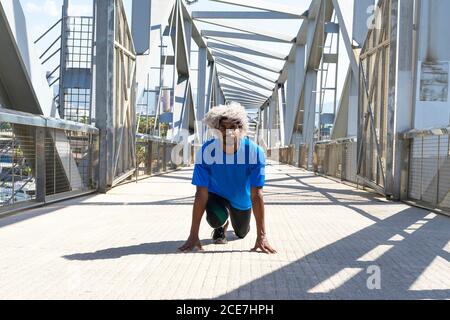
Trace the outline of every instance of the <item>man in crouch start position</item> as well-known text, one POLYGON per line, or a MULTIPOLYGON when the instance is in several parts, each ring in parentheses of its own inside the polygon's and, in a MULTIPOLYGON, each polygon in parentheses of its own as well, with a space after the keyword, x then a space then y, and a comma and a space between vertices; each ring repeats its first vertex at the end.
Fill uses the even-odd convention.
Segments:
POLYGON ((189 239, 178 249, 184 253, 196 249, 203 250, 199 237, 200 224, 205 211, 208 224, 213 228, 212 238, 215 244, 227 244, 226 233, 230 220, 236 236, 241 239, 245 238, 249 232, 252 208, 255 216, 257 237, 255 245, 252 251, 260 250, 266 253, 276 253, 267 240, 265 224, 265 212, 263 194, 263 187, 265 183, 265 157, 263 149, 245 136, 248 129, 248 123, 246 109, 239 104, 233 103, 226 106, 219 106, 212 109, 206 115, 204 121, 216 137, 207 141, 196 154, 192 184, 197 187, 193 209, 192 221, 189 239))

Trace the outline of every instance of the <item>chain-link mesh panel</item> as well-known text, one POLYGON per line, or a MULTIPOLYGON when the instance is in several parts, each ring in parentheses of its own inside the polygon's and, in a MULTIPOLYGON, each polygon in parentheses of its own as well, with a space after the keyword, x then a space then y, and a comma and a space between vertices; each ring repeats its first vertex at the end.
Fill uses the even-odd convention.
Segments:
POLYGON ((36 192, 35 165, 36 161, 35 138, 35 132, 33 128, 28 127, 21 125, 17 125, 5 122, 0 122, 0 206, 4 207, 21 202, 32 200, 36 198, 36 192))
POLYGON ((64 106, 64 118, 68 120, 84 123, 90 123, 94 111, 90 110, 92 97, 92 62, 93 44, 94 28, 93 23, 94 21, 92 17, 64 17, 65 29, 65 44, 62 70, 63 76, 61 105, 64 106))
POLYGON ((413 200, 423 202, 434 207, 450 209, 450 159, 449 136, 440 135, 438 136, 422 136, 413 138, 411 142, 410 156, 409 177, 408 197, 413 200))

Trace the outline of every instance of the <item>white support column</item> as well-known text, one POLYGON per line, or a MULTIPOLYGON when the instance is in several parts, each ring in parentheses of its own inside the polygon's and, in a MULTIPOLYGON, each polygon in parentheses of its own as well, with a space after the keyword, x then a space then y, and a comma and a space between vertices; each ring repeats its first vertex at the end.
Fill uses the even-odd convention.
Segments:
POLYGON ((269 107, 268 130, 268 139, 267 143, 269 147, 269 148, 273 148, 275 144, 274 142, 277 137, 275 133, 274 124, 274 120, 276 116, 276 110, 278 102, 277 103, 278 97, 277 91, 275 91, 272 97, 270 102, 269 107))
POLYGON ((305 46, 299 44, 296 49, 295 61, 289 62, 288 65, 288 73, 286 97, 285 127, 285 132, 283 140, 285 146, 291 143, 295 122, 296 117, 298 110, 298 104, 305 75, 305 55, 306 53, 305 46))
POLYGON ((309 146, 308 159, 308 170, 312 170, 313 168, 314 141, 315 120, 316 108, 316 99, 317 77, 317 71, 313 70, 309 70, 306 75, 305 92, 305 97, 304 102, 305 110, 303 122, 303 136, 305 143, 309 146))
POLYGON ((100 142, 99 159, 99 191, 104 193, 113 185, 113 169, 115 153, 114 141, 116 140, 114 126, 115 122, 114 101, 114 42, 115 38, 114 31, 115 7, 113 0, 106 1, 97 1, 97 20, 96 36, 97 40, 96 49, 97 64, 96 65, 96 126, 100 132, 99 138, 100 142))
POLYGON ((402 190, 402 186, 407 187, 407 183, 402 181, 402 177, 407 180, 407 172, 408 168, 407 161, 408 157, 404 153, 404 147, 405 141, 399 139, 398 135, 411 129, 413 124, 414 102, 414 77, 413 72, 414 68, 413 59, 413 31, 411 27, 414 21, 414 5, 413 1, 407 0, 399 0, 398 11, 399 16, 398 21, 402 21, 397 26, 398 30, 397 51, 397 64, 398 66, 396 84, 396 98, 394 131, 393 166, 393 195, 395 199, 400 199, 402 194, 407 193, 406 189, 402 190))
POLYGON ((191 62, 191 51, 192 33, 192 22, 188 20, 184 20, 184 28, 186 44, 187 55, 187 59, 190 64, 191 62))
POLYGON ((349 75, 350 79, 350 83, 349 102, 348 106, 347 125, 347 134, 346 132, 347 137, 356 137, 358 133, 358 104, 359 98, 358 94, 359 90, 358 79, 356 79, 352 73, 349 75))
POLYGON ((174 106, 173 115, 172 132, 172 136, 169 138, 177 142, 183 130, 188 128, 189 102, 189 82, 188 78, 180 76, 176 85, 174 95, 174 106))
POLYGON ((276 102, 277 102, 277 109, 279 116, 279 137, 281 146, 283 146, 287 145, 285 141, 286 130, 286 126, 290 119, 288 121, 286 118, 287 102, 286 95, 286 91, 284 87, 280 86, 278 90, 276 102))
POLYGON ((198 58, 198 70, 197 93, 197 102, 195 119, 196 121, 196 138, 197 142, 201 143, 206 129, 202 121, 206 113, 207 97, 206 91, 207 89, 206 85, 207 69, 207 47, 199 47, 198 58))
POLYGON ((268 131, 269 125, 269 110, 270 104, 266 103, 265 108, 264 106, 263 117, 264 121, 263 126, 263 134, 262 138, 265 142, 266 147, 268 147, 269 143, 269 129, 268 131))
MULTIPOLYGON (((354 1, 353 24, 352 28, 353 40, 357 42, 361 46, 362 46, 367 36, 368 30, 368 23, 373 15, 376 7, 373 0, 360 0, 354 1)), ((358 133, 358 115, 359 83, 358 74, 354 75, 353 71, 350 75, 350 87, 348 111, 347 124, 347 137, 356 137, 358 133)))
MULTIPOLYGON (((300 85, 302 83, 303 79, 305 76, 305 68, 306 50, 305 46, 301 45, 298 45, 296 50, 295 63, 295 67, 296 71, 295 76, 296 85, 300 85)), ((299 86, 296 91, 295 101, 298 102, 300 98, 301 90, 299 86)))

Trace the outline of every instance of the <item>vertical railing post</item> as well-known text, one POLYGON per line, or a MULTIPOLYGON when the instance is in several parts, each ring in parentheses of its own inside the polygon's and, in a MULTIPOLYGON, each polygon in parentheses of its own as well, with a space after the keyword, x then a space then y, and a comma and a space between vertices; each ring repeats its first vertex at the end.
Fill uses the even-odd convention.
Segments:
POLYGON ((147 147, 146 145, 147 150, 146 161, 146 174, 151 175, 152 171, 152 156, 153 150, 152 145, 152 141, 147 141, 147 147))
POLYGON ((441 137, 439 134, 438 138, 438 142, 437 157, 437 182, 436 199, 436 206, 440 205, 439 204, 439 193, 440 175, 440 151, 441 137))
POLYGON ((114 99, 114 82, 115 24, 115 0, 104 0, 102 1, 97 1, 96 20, 96 93, 95 97, 96 101, 96 126, 99 130, 100 149, 99 152, 99 192, 104 193, 112 186, 114 177, 113 177, 115 150, 115 127, 116 119, 114 99))
POLYGON ((421 158, 420 173, 420 201, 424 200, 423 199, 423 174, 424 156, 424 138, 422 135, 421 140, 421 155, 420 160, 421 158))
POLYGON ((36 156, 35 165, 36 191, 36 201, 38 202, 45 203, 46 193, 46 172, 45 149, 45 128, 40 127, 36 127, 35 134, 35 158, 36 156))
POLYGON ((341 164, 341 181, 346 181, 347 179, 347 169, 346 171, 347 159, 346 155, 347 153, 347 142, 346 142, 341 145, 342 146, 341 155, 342 159, 341 164))
POLYGON ((407 138, 403 138, 402 145, 401 143, 402 149, 402 158, 401 156, 402 162, 400 168, 401 170, 400 175, 401 173, 400 182, 401 180, 400 191, 400 200, 407 200, 408 198, 409 189, 410 169, 411 146, 411 139, 407 138))
POLYGON ((162 156, 163 168, 163 172, 166 172, 167 170, 166 155, 166 151, 167 145, 164 141, 163 144, 163 152, 162 156))

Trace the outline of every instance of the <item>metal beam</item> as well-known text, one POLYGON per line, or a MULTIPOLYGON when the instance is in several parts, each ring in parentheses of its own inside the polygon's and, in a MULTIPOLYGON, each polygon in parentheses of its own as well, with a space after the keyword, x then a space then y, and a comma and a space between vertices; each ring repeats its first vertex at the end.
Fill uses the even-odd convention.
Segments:
POLYGON ((228 90, 230 89, 224 89, 224 94, 229 96, 244 97, 248 99, 259 100, 267 100, 267 97, 261 96, 255 96, 246 92, 230 91, 228 90))
POLYGON ((255 28, 249 27, 248 24, 246 25, 218 22, 200 19, 196 19, 196 21, 208 24, 226 28, 241 32, 249 33, 252 34, 267 37, 273 39, 272 41, 290 43, 296 40, 290 36, 287 36, 282 34, 278 34, 267 30, 263 30, 255 28))
POLYGON ((257 72, 250 70, 246 68, 233 63, 227 60, 220 58, 216 58, 216 62, 221 65, 225 65, 231 68, 233 68, 251 75, 261 79, 272 83, 276 83, 277 79, 267 77, 257 73, 257 72))
MULTIPOLYGON (((193 22, 192 24, 192 38, 196 43, 199 47, 206 47, 206 44, 203 37, 202 38, 201 33, 198 29, 197 27, 193 22)), ((191 20, 190 15, 188 10, 185 4, 182 0, 181 5, 181 6, 184 18, 189 20, 190 18, 191 20)), ((208 60, 210 61, 214 60, 213 59, 208 49, 207 56, 208 60)))
POLYGON ((242 89, 248 90, 252 92, 254 92, 254 91, 265 96, 267 94, 268 95, 273 91, 269 89, 264 89, 260 87, 256 86, 252 84, 245 84, 241 81, 237 80, 233 80, 232 78, 225 78, 225 77, 221 79, 224 79, 232 83, 233 84, 222 84, 222 86, 229 86, 235 89, 241 90, 242 89), (260 92, 261 91, 257 91, 256 88, 259 90, 269 91, 265 94, 260 92), (249 85, 251 86, 253 87, 249 87, 249 85))
POLYGON ((251 97, 248 97, 244 95, 232 94, 225 94, 226 99, 227 98, 238 99, 244 101, 259 103, 259 102, 261 103, 267 100, 267 99, 260 98, 256 99, 251 97))
MULTIPOLYGON (((221 77, 227 79, 232 79, 236 81, 242 82, 268 91, 272 91, 274 89, 263 85, 247 77, 236 72, 236 74, 242 76, 240 77, 239 77, 226 73, 219 72, 219 77, 221 77)), ((236 71, 226 66, 222 66, 233 72, 235 72, 236 71)))
POLYGON ((200 121, 203 120, 206 110, 206 102, 207 92, 206 94, 207 86, 206 82, 207 72, 207 48, 203 47, 199 47, 198 59, 198 63, 197 98, 197 102, 196 115, 195 117, 197 126, 197 130, 196 137, 198 142, 202 142, 203 134, 206 130, 205 125, 200 121))
POLYGON ((192 19, 299 19, 306 18, 304 17, 299 17, 295 15, 285 13, 277 12, 267 12, 245 11, 192 11, 192 19))
POLYGON ((259 98, 266 98, 265 96, 253 91, 245 90, 236 88, 234 89, 228 88, 230 87, 224 87, 222 84, 222 89, 224 92, 225 93, 238 93, 236 94, 242 93, 259 98))
POLYGON ((256 63, 238 56, 229 54, 221 51, 217 51, 213 50, 210 52, 214 55, 213 56, 225 59, 234 61, 240 63, 245 64, 250 66, 279 74, 281 74, 281 70, 260 63, 256 63))
POLYGON ((285 43, 292 43, 296 40, 294 39, 290 41, 282 40, 281 39, 263 35, 237 32, 229 32, 209 30, 203 30, 201 33, 203 37, 207 37, 205 38, 211 37, 228 38, 258 41, 274 42, 285 43))
POLYGON ((212 49, 220 49, 224 51, 232 51, 251 55, 256 56, 284 61, 288 58, 286 57, 280 57, 279 55, 275 56, 276 55, 271 55, 267 53, 259 51, 234 45, 230 45, 212 42, 208 42, 208 47, 212 49))
POLYGON ((225 101, 236 102, 249 109, 252 109, 257 108, 261 106, 261 104, 249 103, 245 101, 233 100, 227 100, 225 101))
MULTIPOLYGON (((228 44, 226 50, 236 51, 236 48, 241 50, 237 52, 247 53, 264 57, 269 58, 281 60, 287 60, 288 56, 278 53, 280 52, 271 51, 266 48, 262 48, 254 46, 247 42, 243 42, 235 40, 229 40, 218 38, 208 37, 209 40, 213 40, 224 44, 228 44)), ((214 48, 213 44, 217 47, 217 43, 210 43, 212 42, 208 41, 208 47, 214 48)), ((221 49, 225 49, 223 46, 221 49)))
POLYGON ((239 96, 241 96, 256 100, 267 100, 267 97, 254 96, 247 93, 232 91, 224 91, 224 95, 239 96))
POLYGON ((132 8, 132 28, 133 42, 135 46, 137 55, 142 55, 146 53, 150 48, 150 41, 151 31, 150 26, 152 25, 151 20, 151 0, 141 0, 138 5, 134 1, 132 8))
POLYGON ((286 143, 286 128, 285 124, 287 107, 287 102, 285 89, 282 85, 278 90, 277 97, 277 105, 279 116, 280 137, 280 141, 282 146, 286 146, 290 144, 291 143, 286 143))
POLYGON ((96 36, 97 40, 96 49, 97 53, 96 78, 96 127, 100 130, 99 139, 99 164, 98 168, 99 182, 99 191, 105 194, 112 185, 113 181, 112 170, 115 152, 114 143, 116 139, 114 125, 114 74, 110 71, 114 69, 114 46, 115 34, 114 30, 115 8, 114 1, 110 0, 106 1, 99 1, 97 4, 97 21, 96 36))
POLYGON ((231 97, 237 99, 248 101, 257 102, 263 102, 267 100, 266 98, 257 98, 249 97, 243 94, 226 94, 226 97, 231 97))
POLYGON ((308 11, 304 12, 298 11, 296 7, 293 7, 279 4, 274 1, 269 2, 261 0, 247 0, 244 2, 241 0, 210 0, 212 1, 230 4, 243 7, 263 10, 272 12, 276 12, 283 13, 295 16, 299 18, 308 18, 308 11))
POLYGON ((308 170, 313 170, 314 143, 314 135, 316 111, 316 101, 317 79, 317 71, 313 70, 308 70, 307 72, 305 85, 304 112, 302 136, 303 134, 303 141, 309 146, 308 151, 308 157, 307 166, 308 170))
POLYGON ((352 45, 347 29, 345 23, 339 4, 337 0, 332 0, 336 15, 337 15, 338 21, 339 26, 340 26, 342 38, 343 38, 344 42, 350 62, 352 71, 355 78, 358 78, 359 74, 359 70, 355 55, 353 52, 352 45))

